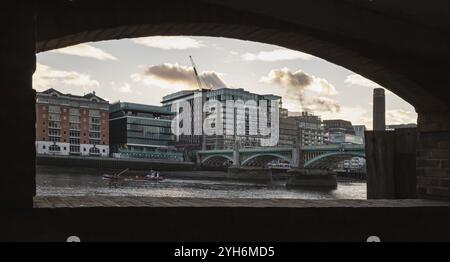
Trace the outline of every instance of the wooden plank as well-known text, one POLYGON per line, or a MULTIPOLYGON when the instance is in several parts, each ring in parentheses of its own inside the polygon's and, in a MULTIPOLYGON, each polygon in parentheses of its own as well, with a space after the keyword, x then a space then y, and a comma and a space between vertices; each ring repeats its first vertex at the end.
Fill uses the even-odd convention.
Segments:
POLYGON ((395 197, 398 199, 408 199, 417 198, 416 189, 417 182, 416 175, 416 155, 417 133, 416 128, 405 128, 395 130, 395 197))
POLYGON ((395 150, 395 133, 388 131, 366 131, 365 135, 366 149, 367 182, 367 199, 394 199, 395 197, 394 160, 395 150))

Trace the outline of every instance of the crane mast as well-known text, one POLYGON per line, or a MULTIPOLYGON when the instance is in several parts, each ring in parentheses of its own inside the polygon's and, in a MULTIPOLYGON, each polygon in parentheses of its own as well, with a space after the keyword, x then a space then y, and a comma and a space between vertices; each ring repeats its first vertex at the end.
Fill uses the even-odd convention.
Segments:
POLYGON ((203 86, 201 80, 201 79, 198 73, 197 68, 193 59, 192 56, 189 56, 194 72, 196 78, 196 82, 197 80, 199 90, 201 91, 203 90, 203 86))
MULTIPOLYGON (((201 79, 198 73, 197 68, 193 59, 192 56, 189 56, 194 72, 198 85, 199 91, 201 95, 201 109, 200 107, 201 112, 201 116, 202 120, 200 122, 202 123, 206 116, 205 112, 203 110, 206 99, 205 95, 203 91, 203 87, 201 79)), ((201 140, 201 146, 202 150, 206 150, 206 138, 205 133, 204 135, 202 131, 201 140)))

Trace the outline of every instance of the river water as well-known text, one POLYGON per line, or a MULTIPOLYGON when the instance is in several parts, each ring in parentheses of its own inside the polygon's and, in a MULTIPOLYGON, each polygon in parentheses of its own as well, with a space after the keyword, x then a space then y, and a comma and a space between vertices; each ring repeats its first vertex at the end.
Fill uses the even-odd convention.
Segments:
POLYGON ((181 197, 204 198, 255 198, 274 199, 278 198, 289 199, 366 199, 366 184, 362 182, 340 182, 337 190, 329 192, 313 191, 310 190, 286 189, 284 181, 275 181, 269 184, 262 184, 247 182, 200 178, 209 174, 201 174, 194 179, 175 177, 171 178, 170 173, 165 174, 166 180, 157 183, 153 182, 122 181, 117 183, 113 183, 103 180, 100 172, 85 172, 81 170, 42 169, 38 168, 36 179, 37 196, 134 196, 157 197, 181 197))

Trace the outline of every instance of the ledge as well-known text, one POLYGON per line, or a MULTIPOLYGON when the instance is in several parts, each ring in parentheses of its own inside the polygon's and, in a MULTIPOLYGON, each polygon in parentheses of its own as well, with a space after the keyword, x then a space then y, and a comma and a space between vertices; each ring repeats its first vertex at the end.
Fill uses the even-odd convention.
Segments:
POLYGON ((400 208, 423 207, 450 207, 450 202, 419 199, 397 200, 303 200, 281 199, 210 199, 188 198, 171 198, 137 197, 118 197, 105 196, 83 197, 34 197, 34 208, 42 209, 43 208, 120 208, 167 207, 186 207, 201 208, 220 207, 231 208, 235 207, 239 208, 243 207, 248 208, 400 208))

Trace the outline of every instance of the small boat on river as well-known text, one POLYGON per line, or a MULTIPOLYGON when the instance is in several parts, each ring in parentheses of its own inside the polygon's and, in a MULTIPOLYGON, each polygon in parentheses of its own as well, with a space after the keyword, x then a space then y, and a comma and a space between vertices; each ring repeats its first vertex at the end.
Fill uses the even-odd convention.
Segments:
POLYGON ((104 174, 102 177, 103 179, 108 180, 115 181, 124 180, 125 178, 120 176, 125 173, 130 169, 128 168, 124 170, 119 173, 111 175, 109 174, 104 174))
POLYGON ((134 176, 136 177, 130 176, 128 177, 124 176, 120 176, 122 175, 128 171, 130 169, 126 169, 121 172, 117 174, 109 175, 111 174, 105 174, 101 177, 105 180, 114 181, 153 181, 158 182, 164 180, 164 178, 158 174, 160 173, 156 171, 156 172, 152 170, 151 173, 144 176, 134 176))

